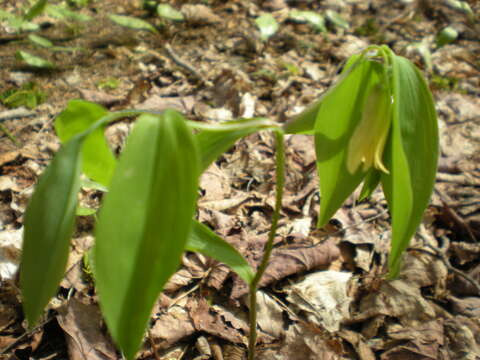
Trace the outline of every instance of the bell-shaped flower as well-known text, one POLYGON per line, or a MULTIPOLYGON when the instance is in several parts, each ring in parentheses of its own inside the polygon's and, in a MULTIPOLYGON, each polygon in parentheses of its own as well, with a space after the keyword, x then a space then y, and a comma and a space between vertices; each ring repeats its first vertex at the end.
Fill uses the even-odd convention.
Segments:
POLYGON ((381 182, 392 217, 392 244, 389 258, 390 278, 399 274, 401 256, 422 219, 423 213, 429 201, 434 184, 438 154, 438 126, 432 96, 424 79, 416 67, 408 60, 395 54, 386 46, 372 46, 358 55, 351 56, 337 82, 313 105, 284 126, 285 132, 309 134, 314 135, 321 197, 318 226, 325 225, 347 198, 363 182, 361 198, 369 196, 381 182))

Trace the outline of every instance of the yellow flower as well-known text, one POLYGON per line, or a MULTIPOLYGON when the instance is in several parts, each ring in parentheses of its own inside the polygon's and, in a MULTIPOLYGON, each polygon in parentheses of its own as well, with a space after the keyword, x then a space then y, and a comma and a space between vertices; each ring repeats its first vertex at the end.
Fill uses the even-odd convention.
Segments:
POLYGON ((356 173, 361 165, 363 171, 365 172, 373 166, 377 169, 389 173, 382 161, 384 146, 387 139, 391 121, 390 116, 391 102, 388 94, 382 84, 378 83, 373 88, 368 95, 363 107, 362 116, 353 133, 348 145, 346 165, 348 171, 352 174, 356 173))

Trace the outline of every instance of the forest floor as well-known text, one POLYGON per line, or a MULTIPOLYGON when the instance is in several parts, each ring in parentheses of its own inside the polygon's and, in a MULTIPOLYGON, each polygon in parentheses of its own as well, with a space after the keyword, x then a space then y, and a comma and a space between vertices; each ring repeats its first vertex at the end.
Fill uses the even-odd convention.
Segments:
MULTIPOLYGON (((287 163, 285 193, 274 253, 259 295, 258 359, 372 359, 471 360, 480 358, 480 2, 389 0, 260 1, 240 0, 169 1, 170 5, 182 13, 184 21, 170 21, 142 8, 142 1, 69 1, 71 15, 56 16, 52 9, 31 20, 37 29, 17 32, 5 13, 21 16, 29 6, 27 1, 2 0, 0 18, 0 198, 0 359, 121 359, 109 336, 98 308, 94 287, 83 265, 83 255, 92 245, 93 216, 79 216, 66 275, 38 326, 29 330, 24 319, 16 269, 20 258, 23 214, 38 178, 60 145, 53 128, 54 120, 71 99, 83 98, 111 109, 176 109, 192 120, 215 122, 241 117, 263 116, 282 123, 304 109, 332 84, 346 59, 371 44, 385 44, 415 63, 429 81, 439 120, 441 155, 434 192, 422 225, 406 253, 400 279, 384 281, 391 228, 386 202, 379 188, 370 199, 357 203, 352 196, 324 229, 316 229, 319 201, 313 140, 307 135, 289 135, 286 139, 287 163), (108 16, 113 14, 141 18, 155 27, 158 33, 117 25, 108 16), (254 19, 265 13, 273 14, 279 29, 264 41, 254 19), (325 18, 325 30, 292 19, 292 10, 316 12, 325 18), (55 67, 34 66, 18 58, 18 50, 46 59, 55 67), (441 47, 437 41, 439 32, 448 26, 456 30, 457 38, 441 47), (31 34, 51 40, 53 46, 41 47, 31 34)), ((151 325, 137 359, 241 359, 245 357, 248 331, 245 284, 225 266, 196 253, 185 254, 182 267, 168 283, 152 313, 151 325)), ((267 131, 245 137, 208 169, 201 179, 198 218, 236 247, 253 266, 258 264, 269 229, 274 200, 274 136, 267 131)), ((119 153, 132 121, 123 121, 110 126, 106 132, 114 151, 119 153)), ((85 188, 81 192, 82 206, 96 208, 101 198, 97 191, 85 188)))

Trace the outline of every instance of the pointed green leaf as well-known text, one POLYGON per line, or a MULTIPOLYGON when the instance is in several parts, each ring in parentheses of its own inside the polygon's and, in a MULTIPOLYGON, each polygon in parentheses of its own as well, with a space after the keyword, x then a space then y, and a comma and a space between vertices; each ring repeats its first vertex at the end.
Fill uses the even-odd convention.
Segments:
POLYGON ((45 7, 47 4, 47 0, 37 0, 37 1, 28 11, 24 16, 23 18, 28 21, 31 20, 42 13, 44 11, 45 7))
POLYGON ((206 226, 194 220, 192 231, 186 246, 186 250, 195 252, 199 252, 203 254, 211 257, 229 266, 234 271, 248 284, 252 281, 255 275, 252 269, 248 263, 238 251, 232 246, 216 234, 206 226))
POLYGON ((159 4, 157 8, 157 12, 160 17, 170 20, 177 21, 183 21, 184 17, 182 13, 171 6, 172 5, 166 4, 159 4))
POLYGON ((358 201, 361 201, 365 199, 370 197, 377 187, 380 182, 381 178, 381 173, 378 169, 372 168, 367 174, 363 183, 362 189, 359 196, 358 201))
POLYGON ((29 40, 33 43, 42 47, 49 48, 53 47, 53 43, 49 40, 45 38, 34 34, 30 34, 28 37, 29 40))
POLYGON ((30 326, 35 324, 51 297, 55 295, 59 283, 64 274, 69 251, 70 238, 73 230, 77 199, 80 183, 79 179, 80 175, 81 160, 80 151, 83 138, 77 137, 63 145, 41 177, 25 213, 23 245, 20 276, 20 284, 22 289, 24 310, 30 326))
MULTIPOLYGON (((107 187, 111 180, 116 164, 116 160, 111 151, 105 139, 104 132, 104 127, 100 127, 88 135, 86 139, 82 150, 83 160, 83 172, 91 179, 107 187)), ((65 142, 75 135, 87 129, 93 124, 108 113, 106 109, 97 104, 81 100, 70 100, 66 109, 55 119, 55 130, 62 142, 65 142)))
POLYGON ((426 83, 418 69, 409 61, 403 57, 392 55, 393 94, 394 98, 391 140, 386 158, 386 164, 390 170, 390 174, 382 174, 382 183, 392 216, 392 248, 389 259, 390 277, 398 276, 401 255, 408 246, 410 240, 422 219, 424 211, 428 204, 434 184, 438 158, 438 127, 433 99, 426 83))
MULTIPOLYGON (((362 59, 352 70, 322 101, 318 109, 315 127, 315 144, 317 159, 317 170, 319 175, 321 199, 320 213, 318 222, 318 226, 324 226, 346 199, 360 183, 369 169, 369 157, 376 153, 377 139, 371 135, 377 132, 380 133, 389 127, 389 117, 382 111, 378 112, 374 104, 370 104, 372 93, 385 82, 385 75, 383 71, 383 65, 368 58, 362 59), (376 129, 374 133, 368 133, 372 126, 376 129)), ((387 90, 383 90, 375 101, 385 104, 388 100, 387 90)), ((381 109, 389 109, 386 105, 381 109)))
POLYGON ((236 141, 243 137, 247 136, 265 127, 265 125, 259 125, 256 118, 225 122, 225 123, 218 124, 218 128, 214 129, 202 129, 195 135, 201 156, 201 171, 203 171, 222 154, 232 147, 236 141), (231 128, 230 126, 242 124, 248 125, 248 123, 252 123, 251 127, 246 127, 242 129, 231 128))
POLYGON ((271 14, 267 13, 258 17, 255 21, 255 22, 259 29, 260 30, 261 38, 264 41, 268 40, 270 37, 276 33, 279 27, 278 23, 274 17, 271 14))
POLYGON ((158 32, 157 29, 148 22, 139 18, 121 15, 108 15, 109 19, 119 25, 130 28, 138 30, 145 30, 150 31, 156 33, 158 32))
POLYGON ((77 11, 71 11, 66 7, 62 5, 58 5, 48 4, 46 10, 49 15, 56 18, 64 20, 71 20, 84 22, 89 21, 93 18, 77 11))
POLYGON ((317 118, 318 112, 324 101, 329 95, 337 90, 335 90, 343 81, 361 62, 363 55, 352 55, 345 65, 338 80, 326 91, 322 95, 315 103, 286 123, 283 127, 286 134, 298 134, 313 135, 317 118))
POLYGON ((200 161, 194 137, 181 115, 174 111, 168 110, 160 115, 144 114, 138 119, 120 159, 100 213, 96 231, 96 245, 94 249, 95 276, 101 307, 112 336, 128 358, 132 359, 139 347, 154 303, 168 278, 176 271, 191 229, 198 184, 200 161))
POLYGON ((294 9, 289 12, 289 18, 295 21, 300 22, 306 22, 313 26, 316 30, 322 32, 326 32, 325 22, 324 18, 321 14, 311 11, 302 11, 294 9))
POLYGON ((24 62, 28 65, 32 67, 39 68, 50 69, 54 68, 54 64, 40 57, 36 56, 24 51, 17 51, 16 54, 16 58, 24 62))

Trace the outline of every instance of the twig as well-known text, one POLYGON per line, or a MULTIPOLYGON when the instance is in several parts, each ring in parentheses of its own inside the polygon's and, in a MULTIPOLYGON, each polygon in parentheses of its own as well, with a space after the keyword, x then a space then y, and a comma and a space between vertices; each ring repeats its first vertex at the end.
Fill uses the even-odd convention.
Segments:
MULTIPOLYGON (((442 251, 427 243, 424 234, 418 233, 419 237, 423 240, 424 246, 428 248, 433 251, 433 253, 424 249, 414 248, 409 248, 412 250, 418 251, 435 257, 442 261, 447 268, 449 270, 455 274, 469 282, 476 290, 480 296, 480 285, 474 278, 467 274, 452 266, 446 255, 442 251)), ((445 236, 440 237, 445 244, 449 244, 449 239, 445 236)), ((445 245, 444 248, 448 248, 448 245, 445 245)))
POLYGON ((15 347, 26 338, 32 335, 51 321, 55 317, 50 317, 44 321, 40 324, 28 331, 24 333, 20 336, 11 344, 5 347, 4 349, 0 350, 0 355, 4 355, 5 354, 15 347))
POLYGON ((26 117, 30 117, 36 115, 36 112, 34 111, 29 110, 23 107, 22 107, 14 109, 5 111, 4 111, 0 113, 0 122, 1 122, 12 119, 26 117))
POLYGON ((186 62, 181 59, 174 51, 170 45, 170 44, 166 43, 164 47, 167 53, 174 63, 190 72, 193 75, 207 86, 212 86, 213 84, 209 81, 204 78, 193 66, 186 62))

